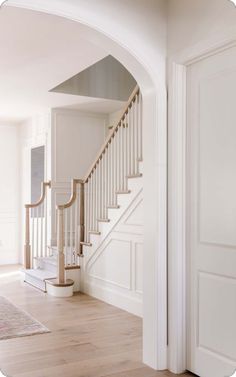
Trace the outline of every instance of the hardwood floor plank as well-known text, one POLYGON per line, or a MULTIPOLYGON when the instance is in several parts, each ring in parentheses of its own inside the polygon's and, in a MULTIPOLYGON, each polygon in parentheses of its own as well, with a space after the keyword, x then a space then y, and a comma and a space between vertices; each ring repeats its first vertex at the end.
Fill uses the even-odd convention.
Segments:
POLYGON ((0 368, 8 375, 12 377, 148 377, 165 377, 173 375, 166 371, 158 373, 142 364, 142 323, 141 319, 112 306, 85 295, 79 294, 67 299, 62 299, 51 297, 23 283, 18 272, 19 266, 0 268, 0 294, 8 298, 16 305, 27 312, 50 329, 51 333, 0 341, 0 368))

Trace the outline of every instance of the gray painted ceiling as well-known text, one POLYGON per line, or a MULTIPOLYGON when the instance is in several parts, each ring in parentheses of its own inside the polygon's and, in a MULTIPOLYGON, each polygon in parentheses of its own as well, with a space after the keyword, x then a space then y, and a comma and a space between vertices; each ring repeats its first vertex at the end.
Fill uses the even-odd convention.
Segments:
POLYGON ((71 78, 65 81, 54 88, 50 92, 62 93, 67 94, 91 97, 94 98, 99 98, 122 101, 127 101, 136 85, 136 81, 133 77, 122 64, 109 54, 108 56, 100 60, 71 78))

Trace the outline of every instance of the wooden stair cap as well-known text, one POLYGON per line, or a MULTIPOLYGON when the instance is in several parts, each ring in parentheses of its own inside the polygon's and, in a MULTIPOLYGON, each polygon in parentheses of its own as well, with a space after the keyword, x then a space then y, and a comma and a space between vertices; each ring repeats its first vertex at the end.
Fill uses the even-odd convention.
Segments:
POLYGON ((66 266, 65 267, 65 271, 74 270, 80 269, 80 266, 78 265, 68 265, 66 266))
POLYGON ((74 281, 70 279, 68 279, 64 282, 66 283, 59 283, 58 279, 56 278, 54 279, 49 279, 45 280, 45 282, 56 287, 67 287, 72 286, 74 285, 74 281))

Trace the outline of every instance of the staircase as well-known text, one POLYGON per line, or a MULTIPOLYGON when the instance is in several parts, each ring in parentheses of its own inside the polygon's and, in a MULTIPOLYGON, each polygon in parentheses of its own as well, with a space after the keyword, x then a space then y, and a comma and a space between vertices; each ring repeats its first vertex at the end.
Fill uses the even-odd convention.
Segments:
POLYGON ((49 290, 52 295, 52 289, 59 290, 73 287, 74 291, 82 290, 86 292, 86 274, 91 262, 96 256, 101 246, 129 208, 142 194, 142 104, 140 90, 136 87, 118 124, 113 128, 90 169, 84 179, 73 179, 71 185, 71 198, 67 203, 57 206, 57 245, 51 247, 47 227, 48 222, 47 193, 50 189, 50 182, 42 183, 42 194, 40 200, 36 203, 26 205, 25 281, 45 292, 49 290))

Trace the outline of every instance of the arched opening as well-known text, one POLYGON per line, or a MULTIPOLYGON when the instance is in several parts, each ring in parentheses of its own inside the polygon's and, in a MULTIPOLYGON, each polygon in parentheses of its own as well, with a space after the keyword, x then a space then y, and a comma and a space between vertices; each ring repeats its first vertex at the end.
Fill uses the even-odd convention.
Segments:
POLYGON ((142 57, 135 55, 131 44, 124 47, 123 42, 124 35, 115 38, 105 23, 102 27, 101 20, 92 19, 94 15, 88 14, 80 18, 79 13, 75 13, 76 6, 71 7, 65 2, 52 1, 42 4, 29 1, 9 1, 6 6, 17 6, 60 16, 78 22, 83 26, 84 36, 86 40, 101 47, 106 45, 106 50, 127 68, 136 80, 141 90, 143 98, 144 150, 144 217, 145 221, 144 232, 144 249, 143 272, 144 280, 143 291, 144 295, 143 306, 143 361, 155 369, 165 369, 167 365, 167 314, 166 303, 167 299, 166 286, 166 168, 166 101, 165 78, 163 67, 160 66, 160 78, 148 67, 146 63, 142 63, 142 57))

